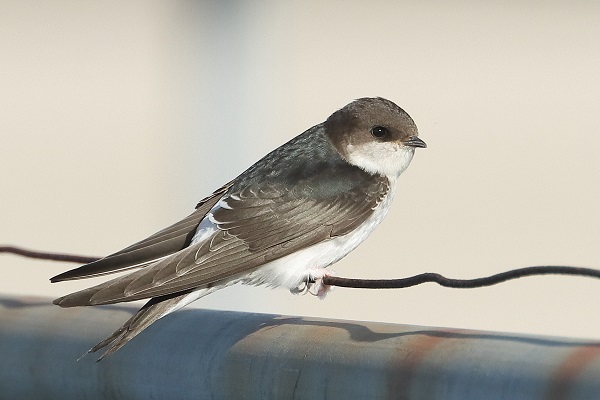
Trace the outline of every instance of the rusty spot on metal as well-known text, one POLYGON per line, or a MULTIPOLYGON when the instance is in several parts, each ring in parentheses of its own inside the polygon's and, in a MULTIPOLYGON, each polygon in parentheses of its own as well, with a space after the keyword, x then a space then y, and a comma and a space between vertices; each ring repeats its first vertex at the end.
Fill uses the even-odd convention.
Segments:
POLYGON ((570 353, 558 367, 550 381, 551 383, 546 398, 549 400, 561 400, 569 398, 569 394, 575 383, 576 378, 581 374, 584 369, 600 356, 600 346, 584 346, 576 349, 570 353))
POLYGON ((391 363, 390 374, 388 378, 388 388, 389 398, 399 399, 400 400, 409 399, 411 385, 418 369, 426 356, 432 352, 445 338, 438 335, 431 335, 424 333, 411 340, 407 340, 406 345, 399 346, 392 358, 391 363))

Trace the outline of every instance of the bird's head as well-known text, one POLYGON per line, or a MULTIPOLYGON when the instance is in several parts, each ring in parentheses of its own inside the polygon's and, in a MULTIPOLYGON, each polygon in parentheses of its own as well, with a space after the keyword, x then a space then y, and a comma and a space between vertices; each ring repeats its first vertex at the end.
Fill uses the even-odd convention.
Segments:
POLYGON ((364 98, 358 99, 332 114, 324 124, 326 133, 334 146, 343 158, 352 164, 370 173, 383 175, 395 180, 408 166, 417 147, 426 148, 425 142, 418 138, 418 130, 413 120, 406 112, 391 101, 379 98, 364 98))

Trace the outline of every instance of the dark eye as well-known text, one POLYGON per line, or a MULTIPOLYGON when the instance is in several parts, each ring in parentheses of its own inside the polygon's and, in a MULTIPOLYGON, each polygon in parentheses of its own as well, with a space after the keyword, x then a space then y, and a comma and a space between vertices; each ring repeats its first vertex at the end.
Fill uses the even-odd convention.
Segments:
POLYGON ((388 136, 389 134, 389 132, 387 128, 380 126, 376 126, 371 129, 371 131, 372 135, 376 138, 384 138, 388 136))

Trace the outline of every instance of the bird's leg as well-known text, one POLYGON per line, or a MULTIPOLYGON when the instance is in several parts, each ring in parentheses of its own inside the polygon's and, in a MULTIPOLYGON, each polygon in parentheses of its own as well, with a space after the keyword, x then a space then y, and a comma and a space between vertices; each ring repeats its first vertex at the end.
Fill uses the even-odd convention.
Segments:
POLYGON ((308 292, 320 298, 320 299, 324 299, 328 293, 332 288, 330 285, 323 284, 323 277, 328 276, 334 276, 335 272, 328 270, 325 268, 310 268, 307 283, 308 292))

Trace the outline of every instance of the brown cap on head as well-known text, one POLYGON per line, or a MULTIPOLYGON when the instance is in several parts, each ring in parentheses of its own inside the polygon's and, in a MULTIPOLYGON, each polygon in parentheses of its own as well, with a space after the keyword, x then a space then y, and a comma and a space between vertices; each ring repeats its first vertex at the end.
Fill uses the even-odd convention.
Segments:
POLYGON ((332 114, 325 123, 325 129, 333 143, 356 145, 375 140, 382 141, 395 141, 401 143, 407 141, 410 137, 418 137, 418 130, 412 118, 401 108, 394 103, 386 99, 379 97, 375 98, 362 98, 358 99, 332 114))
POLYGON ((386 99, 378 97, 376 98, 364 98, 358 99, 332 114, 324 123, 325 131, 334 146, 347 161, 370 172, 393 176, 399 175, 407 166, 416 147, 426 147, 425 142, 418 138, 418 130, 412 118, 402 109, 394 103, 386 99))

